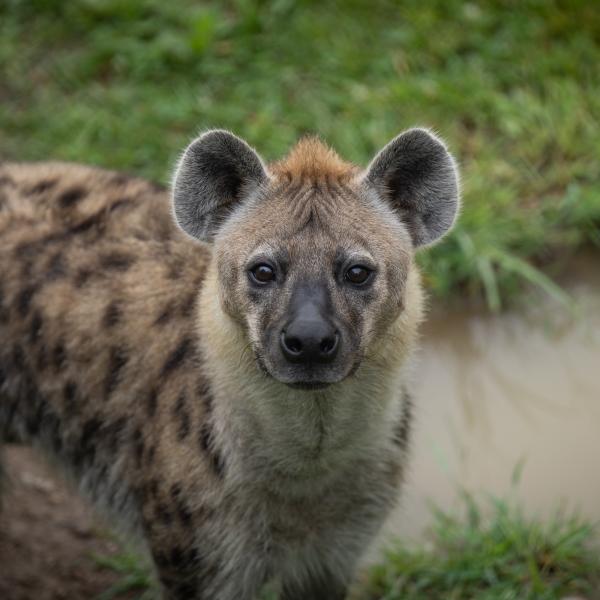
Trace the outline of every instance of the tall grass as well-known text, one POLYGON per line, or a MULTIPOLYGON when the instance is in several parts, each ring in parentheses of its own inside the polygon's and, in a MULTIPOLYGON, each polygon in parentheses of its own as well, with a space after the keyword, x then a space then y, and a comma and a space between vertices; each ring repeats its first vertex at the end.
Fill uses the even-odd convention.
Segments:
POLYGON ((595 528, 579 518, 558 513, 555 517, 544 522, 526 518, 512 501, 492 499, 487 503, 477 502, 472 496, 464 495, 464 514, 460 516, 436 509, 429 544, 415 547, 407 547, 399 543, 387 552, 385 560, 373 569, 366 591, 358 597, 362 600, 420 600, 425 599, 462 600, 560 600, 567 596, 585 596, 591 600, 600 596, 600 557, 595 528))
POLYGON ((179 151, 199 129, 221 125, 236 131, 274 160, 305 132, 317 132, 353 160, 364 164, 382 144, 401 129, 420 123, 441 132, 458 157, 463 173, 464 209, 457 228, 442 244, 421 255, 429 286, 439 298, 484 298, 491 308, 498 309, 527 282, 538 285, 558 299, 563 299, 550 278, 581 246, 600 244, 600 12, 595 2, 583 0, 432 0, 374 1, 348 0, 235 0, 198 2, 194 0, 4 0, 0 5, 0 157, 21 160, 65 159, 130 170, 166 182, 179 151))

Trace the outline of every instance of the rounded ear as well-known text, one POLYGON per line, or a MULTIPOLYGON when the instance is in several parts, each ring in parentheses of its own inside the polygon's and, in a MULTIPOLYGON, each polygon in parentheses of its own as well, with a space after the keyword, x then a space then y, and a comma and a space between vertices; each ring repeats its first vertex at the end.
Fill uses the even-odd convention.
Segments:
POLYGON ((452 227, 457 213, 459 200, 458 171, 454 160, 441 140, 426 130, 416 128, 402 133, 386 145, 374 158, 367 170, 365 179, 391 207, 407 227, 415 247, 430 244, 442 236, 452 227))
POLYGON ((175 216, 178 224, 186 233, 200 240, 210 241, 229 214, 231 210, 241 203, 267 179, 266 170, 258 154, 245 142, 231 133, 223 130, 211 130, 200 136, 188 146, 178 164, 173 181, 173 202, 175 216))

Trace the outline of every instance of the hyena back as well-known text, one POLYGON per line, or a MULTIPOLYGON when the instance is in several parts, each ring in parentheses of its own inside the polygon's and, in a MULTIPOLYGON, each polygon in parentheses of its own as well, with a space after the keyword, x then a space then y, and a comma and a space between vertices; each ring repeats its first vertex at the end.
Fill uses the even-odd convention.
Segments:
POLYGON ((451 227, 457 210, 457 178, 453 160, 439 140, 424 130, 410 130, 391 141, 364 171, 345 162, 314 138, 302 140, 283 161, 267 166, 247 144, 226 131, 209 131, 193 142, 182 156, 173 183, 173 201, 161 187, 113 172, 67 164, 0 164, 0 439, 30 440, 62 464, 96 505, 146 543, 168 599, 251 600, 267 581, 278 580, 283 600, 344 599, 356 565, 392 507, 402 481, 410 423, 405 366, 413 347, 422 309, 419 275, 413 262, 414 248, 433 242, 451 227))

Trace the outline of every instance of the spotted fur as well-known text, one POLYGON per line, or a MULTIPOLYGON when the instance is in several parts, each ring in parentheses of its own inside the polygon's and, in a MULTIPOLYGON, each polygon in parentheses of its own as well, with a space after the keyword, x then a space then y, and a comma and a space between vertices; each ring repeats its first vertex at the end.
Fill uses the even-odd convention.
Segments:
POLYGON ((419 276, 413 262, 410 223, 405 227, 365 175, 314 139, 302 142, 286 160, 267 167, 248 145, 223 131, 188 148, 180 164, 174 187, 175 218, 190 236, 214 241, 213 246, 192 239, 174 224, 169 194, 159 186, 121 174, 69 164, 0 164, 0 438, 29 440, 61 463, 98 507, 146 544, 168 599, 252 600, 269 579, 279 580, 282 600, 343 600, 359 559, 393 505, 403 476, 410 428, 410 401, 402 389, 422 310, 419 276), (383 256, 391 274, 362 299, 332 300, 364 334, 360 349, 360 364, 340 381, 321 391, 294 390, 269 375, 269 363, 259 344, 260 330, 284 307, 284 297, 259 297, 241 283, 238 260, 258 245, 286 241, 280 258, 323 271, 349 237, 368 240, 375 254, 383 256))

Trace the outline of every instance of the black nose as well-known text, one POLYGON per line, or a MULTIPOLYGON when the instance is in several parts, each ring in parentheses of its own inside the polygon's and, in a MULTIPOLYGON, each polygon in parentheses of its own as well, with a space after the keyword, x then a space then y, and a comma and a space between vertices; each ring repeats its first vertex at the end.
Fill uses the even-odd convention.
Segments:
POLYGON ((324 320, 308 321, 298 319, 290 323, 286 329, 281 332, 280 343, 283 354, 288 361, 296 363, 326 363, 331 361, 335 358, 340 344, 339 341, 340 337, 338 332, 324 320))

